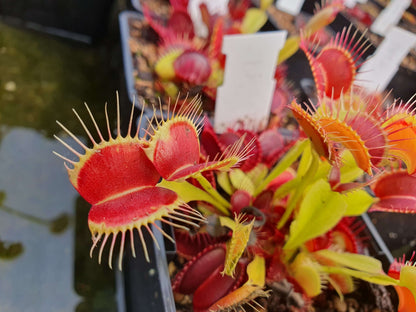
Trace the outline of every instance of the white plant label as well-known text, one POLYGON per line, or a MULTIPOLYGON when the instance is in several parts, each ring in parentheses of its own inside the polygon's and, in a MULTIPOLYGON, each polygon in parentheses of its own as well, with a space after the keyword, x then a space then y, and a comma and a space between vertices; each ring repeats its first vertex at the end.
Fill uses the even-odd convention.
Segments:
POLYGON ((226 15, 228 12, 228 0, 189 0, 188 5, 188 12, 193 22, 195 32, 197 36, 205 38, 208 34, 208 30, 206 26, 201 19, 200 4, 204 3, 207 5, 208 11, 212 14, 226 15))
POLYGON ((275 5, 277 9, 290 14, 294 16, 298 15, 300 12, 302 7, 305 0, 277 0, 275 5))
POLYGON ((344 0, 344 5, 349 8, 353 8, 357 3, 365 3, 368 1, 366 0, 344 0))
POLYGON ((383 10, 381 12, 373 23, 370 28, 371 31, 379 35, 384 36, 386 35, 390 28, 398 24, 404 12, 411 4, 411 0, 392 0, 387 7, 383 10))
POLYGON ((355 0, 346 0, 343 2, 345 6, 349 8, 353 8, 356 4, 357 1, 355 0))
POLYGON ((214 128, 217 133, 223 132, 230 127, 235 129, 243 127, 254 131, 262 130, 266 127, 270 112, 271 104, 276 82, 274 76, 276 66, 276 62, 279 52, 284 45, 287 33, 286 31, 274 31, 252 34, 234 35, 224 36, 222 51, 226 56, 226 64, 224 74, 224 84, 218 88, 215 111, 214 128))
POLYGON ((386 35, 374 54, 363 64, 357 76, 356 83, 366 88, 370 91, 383 91, 387 86, 396 73, 403 59, 416 44, 416 35, 411 32, 405 30, 398 27, 393 27, 386 35))

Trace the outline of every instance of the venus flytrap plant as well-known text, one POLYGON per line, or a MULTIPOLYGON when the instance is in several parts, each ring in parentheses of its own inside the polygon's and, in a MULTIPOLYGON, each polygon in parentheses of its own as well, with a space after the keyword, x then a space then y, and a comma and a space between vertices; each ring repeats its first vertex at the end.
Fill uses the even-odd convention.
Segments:
POLYGON ((223 36, 229 34, 248 34, 257 32, 267 21, 266 7, 270 5, 270 1, 261 1, 260 8, 252 7, 249 0, 238 1, 230 0, 228 4, 228 13, 222 15, 210 13, 206 3, 202 3, 199 7, 201 18, 208 33, 206 37, 198 33, 188 12, 188 0, 181 3, 170 1, 170 13, 165 24, 144 4, 143 11, 145 19, 152 29, 159 35, 157 46, 158 56, 153 68, 158 80, 156 85, 161 93, 171 97, 177 97, 180 91, 186 90, 191 93, 194 88, 202 89, 202 94, 215 100, 216 94, 216 88, 222 84, 225 58, 221 51, 223 36))
MULTIPOLYGON (((193 311, 234 311, 248 305, 254 310, 266 309, 273 284, 291 284, 300 298, 297 303, 300 311, 308 311, 313 305, 313 298, 330 286, 341 296, 354 290, 354 279, 382 285, 392 285, 416 297, 416 268, 412 265, 401 265, 399 273, 386 275, 382 270, 381 262, 371 257, 360 254, 364 248, 358 236, 360 231, 353 219, 366 211, 384 211, 414 213, 416 209, 415 173, 416 169, 416 125, 412 99, 405 103, 397 100, 385 110, 383 100, 375 104, 361 92, 356 92, 351 75, 346 74, 343 82, 331 79, 336 62, 324 54, 344 55, 347 62, 343 70, 354 74, 355 61, 350 61, 354 45, 347 43, 348 29, 334 40, 320 57, 310 57, 312 67, 319 71, 315 78, 322 79, 317 104, 307 103, 307 110, 294 100, 288 106, 293 117, 298 121, 300 133, 284 138, 277 128, 270 128, 261 133, 230 129, 221 134, 215 133, 208 120, 200 118, 200 98, 194 98, 169 109, 165 119, 157 120, 155 115, 143 138, 131 133, 131 119, 126 137, 121 136, 119 111, 116 138, 112 137, 108 120, 107 124, 108 140, 104 138, 89 109, 89 113, 100 140, 95 139, 80 117, 76 113, 93 146, 89 148, 60 123, 62 128, 85 150, 83 154, 58 138, 80 160, 74 161, 63 156, 70 180, 81 195, 92 204, 88 219, 93 241, 91 252, 100 244, 99 262, 107 241, 112 236, 109 265, 117 238, 120 234, 119 266, 121 270, 125 236, 129 231, 134 255, 134 237, 138 236, 142 243, 145 257, 149 262, 142 230, 153 236, 150 225, 172 240, 155 222, 159 220, 175 227, 178 254, 183 255, 186 261, 173 279, 172 286, 175 293, 192 297, 193 311)), ((400 295, 401 300, 415 300, 410 296, 400 295)), ((403 302, 399 312, 406 312, 403 302)))
MULTIPOLYGON (((126 232, 130 233, 132 253, 135 257, 134 242, 134 230, 136 229, 143 247, 145 258, 150 261, 142 232, 143 228, 154 238, 149 224, 151 224, 164 235, 172 240, 164 231, 155 224, 156 220, 181 228, 199 226, 205 219, 199 212, 191 208, 178 193, 163 186, 163 181, 178 181, 197 176, 202 172, 212 170, 229 169, 245 158, 249 148, 240 150, 240 141, 229 149, 227 154, 216 160, 199 163, 199 155, 198 127, 195 121, 200 104, 199 98, 195 98, 177 112, 169 114, 167 120, 163 120, 154 127, 149 139, 139 137, 139 127, 135 135, 131 134, 132 119, 126 137, 121 137, 119 105, 117 105, 117 129, 116 138, 112 137, 109 124, 107 121, 108 140, 104 138, 88 107, 87 108, 101 141, 96 141, 78 114, 74 111, 93 145, 90 149, 60 123, 59 124, 86 152, 81 153, 56 136, 60 142, 79 158, 77 162, 55 153, 64 160, 71 182, 84 199, 92 204, 88 219, 93 241, 91 254, 102 238, 101 247, 99 251, 99 263, 108 238, 112 236, 108 263, 112 267, 112 254, 118 234, 121 234, 121 240, 118 265, 121 270, 126 232), (184 145, 178 148, 178 141, 184 145), (181 221, 176 223, 169 220, 181 221)), ((191 194, 192 190, 184 186, 181 191, 185 194, 191 194)), ((202 198, 210 196, 208 191, 202 198)))
MULTIPOLYGON (((344 9, 344 5, 342 1, 335 0, 333 1, 323 1, 321 7, 317 7, 313 16, 300 31, 304 36, 309 37, 317 33, 321 29, 330 24, 334 21, 338 13, 344 9)), ((279 54, 278 63, 282 63, 296 53, 301 45, 302 38, 301 40, 302 35, 293 35, 287 39, 285 45, 279 54)))
POLYGON ((416 308, 416 302, 411 300, 416 292, 414 281, 414 277, 415 273, 413 269, 409 268, 414 266, 413 258, 415 254, 414 252, 410 260, 406 261, 404 257, 398 260, 394 260, 389 269, 388 275, 396 279, 401 280, 401 285, 396 285, 395 288, 397 292, 399 299, 399 311, 406 312, 414 311, 416 308))

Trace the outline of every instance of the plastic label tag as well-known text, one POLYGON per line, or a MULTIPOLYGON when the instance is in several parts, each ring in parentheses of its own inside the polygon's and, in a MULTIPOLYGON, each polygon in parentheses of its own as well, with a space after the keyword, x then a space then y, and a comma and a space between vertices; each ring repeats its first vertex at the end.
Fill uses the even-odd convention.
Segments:
POLYGON ((366 88, 370 91, 383 91, 387 86, 397 71, 403 59, 416 44, 416 35, 411 32, 405 30, 398 27, 393 27, 386 35, 374 54, 364 63, 357 75, 356 84, 360 85, 366 88))
POLYGON ((384 36, 386 35, 390 28, 398 24, 404 12, 411 4, 411 0, 392 0, 387 7, 383 10, 381 12, 373 23, 370 28, 371 31, 379 35, 384 36))
POLYGON ((218 88, 215 110, 214 127, 215 131, 219 133, 225 131, 228 127, 235 128, 243 128, 255 131, 261 130, 265 128, 267 124, 270 112, 271 104, 276 82, 274 79, 276 64, 279 52, 284 45, 287 33, 286 31, 274 31, 252 34, 232 35, 224 37, 222 50, 226 57, 226 64, 224 74, 224 84, 218 88))
POLYGON ((275 5, 277 9, 290 14, 294 16, 298 15, 300 12, 302 7, 305 0, 278 0, 275 5))
POLYGON ((368 1, 366 0, 344 0, 344 5, 349 8, 353 8, 357 3, 365 3, 368 1))

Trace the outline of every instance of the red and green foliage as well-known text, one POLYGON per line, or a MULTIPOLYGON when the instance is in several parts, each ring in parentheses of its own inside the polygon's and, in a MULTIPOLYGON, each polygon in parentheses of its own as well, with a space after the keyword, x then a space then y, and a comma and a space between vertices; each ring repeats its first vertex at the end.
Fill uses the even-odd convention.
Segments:
MULTIPOLYGON (((173 291, 179 295, 193 296, 194 311, 230 311, 249 304, 254 310, 259 308, 256 298, 268 296, 270 284, 288 282, 302 299, 299 311, 307 311, 316 296, 326 287, 332 288, 341 296, 354 290, 354 279, 396 287, 401 301, 400 312, 410 311, 416 295, 416 269, 411 262, 396 262, 388 274, 384 273, 380 261, 362 254, 366 247, 360 236, 361 227, 357 217, 368 210, 414 213, 416 209, 416 124, 412 101, 404 103, 398 99, 386 108, 384 101, 375 95, 368 96, 353 85, 357 56, 364 47, 348 43, 349 29, 340 33, 315 56, 301 43, 301 47, 307 54, 315 74, 318 104, 287 102, 288 110, 279 110, 279 121, 291 115, 299 124, 290 130, 282 126, 282 122, 271 122, 270 127, 260 133, 231 129, 221 134, 215 134, 207 118, 201 119, 200 98, 182 102, 180 108, 170 107, 166 119, 153 118, 144 137, 131 133, 131 119, 127 136, 121 136, 119 116, 117 133, 114 139, 107 122, 108 139, 104 138, 90 112, 100 140, 96 141, 76 113, 93 146, 88 147, 61 125, 85 152, 79 152, 60 139, 63 144, 79 158, 77 162, 63 157, 72 184, 92 206, 88 219, 93 241, 91 253, 100 242, 99 261, 107 241, 111 235, 110 264, 116 238, 121 234, 120 269, 126 232, 141 239, 145 256, 149 260, 142 230, 152 233, 149 225, 167 235, 155 222, 159 220, 176 227, 177 248, 186 263, 173 279, 173 291), (333 74, 339 70, 344 74, 335 79, 333 74)), ((190 68, 203 67, 203 72, 193 76, 193 70, 181 70, 184 80, 209 81, 209 57, 183 45, 163 61, 173 63, 173 76, 178 67, 190 68)), ((178 19, 187 20, 178 2, 172 18, 177 29, 154 24, 160 36, 169 42, 172 31, 187 32, 190 39, 194 34, 178 19)), ((236 10, 231 18, 242 18, 242 13, 236 10)), ((223 26, 214 23, 212 29, 223 26)))

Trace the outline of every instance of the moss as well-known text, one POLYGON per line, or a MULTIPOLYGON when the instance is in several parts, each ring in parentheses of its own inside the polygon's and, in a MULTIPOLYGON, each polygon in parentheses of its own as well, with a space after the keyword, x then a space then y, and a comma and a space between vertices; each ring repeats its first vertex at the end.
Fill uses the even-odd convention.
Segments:
POLYGON ((59 120, 65 123, 71 130, 78 129, 74 132, 83 133, 70 108, 75 108, 83 113, 83 102, 87 102, 99 120, 103 119, 103 106, 106 101, 115 103, 115 91, 117 87, 111 85, 114 81, 114 75, 109 67, 108 55, 106 47, 95 47, 78 44, 35 32, 14 28, 0 23, 0 125, 29 127, 40 130, 49 136, 58 131, 55 120, 59 120))

